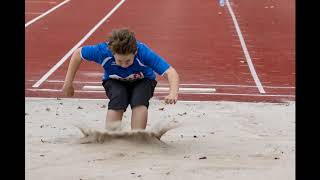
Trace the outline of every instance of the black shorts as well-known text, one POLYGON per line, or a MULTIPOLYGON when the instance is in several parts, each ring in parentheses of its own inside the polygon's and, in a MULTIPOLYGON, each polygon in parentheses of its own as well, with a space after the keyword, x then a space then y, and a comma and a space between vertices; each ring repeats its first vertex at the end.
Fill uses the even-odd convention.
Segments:
POLYGON ((132 82, 126 81, 122 81, 113 79, 103 80, 102 84, 106 92, 107 97, 110 99, 108 106, 108 109, 117 110, 122 110, 126 111, 127 108, 130 103, 131 108, 134 108, 136 106, 143 105, 147 107, 148 109, 149 105, 149 101, 152 96, 153 96, 155 87, 156 87, 158 81, 149 79, 144 78, 144 79, 137 80, 132 82))

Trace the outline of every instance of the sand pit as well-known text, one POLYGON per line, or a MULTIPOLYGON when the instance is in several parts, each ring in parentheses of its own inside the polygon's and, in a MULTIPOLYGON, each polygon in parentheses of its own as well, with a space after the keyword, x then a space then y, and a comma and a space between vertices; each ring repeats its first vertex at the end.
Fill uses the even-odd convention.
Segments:
POLYGON ((26 146, 25 151, 26 159, 25 170, 26 180, 98 180, 115 179, 119 180, 138 179, 148 179, 159 180, 163 179, 186 180, 192 179, 212 180, 247 180, 251 179, 268 180, 295 180, 295 103, 284 103, 280 104, 262 103, 212 102, 179 102, 175 105, 165 105, 161 102, 154 100, 150 102, 149 113, 149 119, 146 131, 130 131, 130 108, 124 115, 123 130, 111 133, 104 131, 104 122, 107 102, 102 100, 56 99, 42 99, 26 98, 25 134, 26 146), (167 131, 161 136, 158 132, 167 124, 180 126, 167 131), (84 124, 82 132, 72 124, 84 124), (95 133, 105 137, 99 140, 95 133), (77 140, 88 140, 81 143, 77 140))

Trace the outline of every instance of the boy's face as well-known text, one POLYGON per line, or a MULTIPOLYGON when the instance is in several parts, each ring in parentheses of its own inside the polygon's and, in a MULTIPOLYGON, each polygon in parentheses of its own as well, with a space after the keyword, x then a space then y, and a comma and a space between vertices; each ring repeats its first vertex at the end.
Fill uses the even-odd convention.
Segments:
POLYGON ((122 68, 126 68, 133 64, 134 59, 135 55, 136 54, 129 53, 131 54, 125 54, 127 55, 121 54, 114 54, 115 61, 117 65, 121 66, 122 68))

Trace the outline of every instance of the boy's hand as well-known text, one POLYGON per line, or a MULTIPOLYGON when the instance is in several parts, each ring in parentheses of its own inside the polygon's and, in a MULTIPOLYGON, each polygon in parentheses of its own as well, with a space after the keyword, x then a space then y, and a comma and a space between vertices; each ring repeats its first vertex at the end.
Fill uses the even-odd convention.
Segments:
POLYGON ((165 97, 165 103, 168 104, 176 104, 178 97, 178 95, 176 94, 169 94, 169 95, 165 97))
POLYGON ((62 89, 64 94, 68 97, 72 97, 74 94, 74 89, 72 83, 71 85, 65 84, 64 84, 62 89))

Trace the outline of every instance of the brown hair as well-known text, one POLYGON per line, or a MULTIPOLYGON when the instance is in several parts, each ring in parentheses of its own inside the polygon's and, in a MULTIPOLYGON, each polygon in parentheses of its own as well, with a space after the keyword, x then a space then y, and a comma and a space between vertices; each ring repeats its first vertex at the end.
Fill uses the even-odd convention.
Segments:
POLYGON ((109 48, 112 52, 113 53, 126 55, 132 53, 133 55, 136 51, 137 49, 136 41, 134 33, 130 31, 126 28, 121 28, 123 29, 116 29, 112 31, 111 35, 108 40, 108 44, 109 48))

